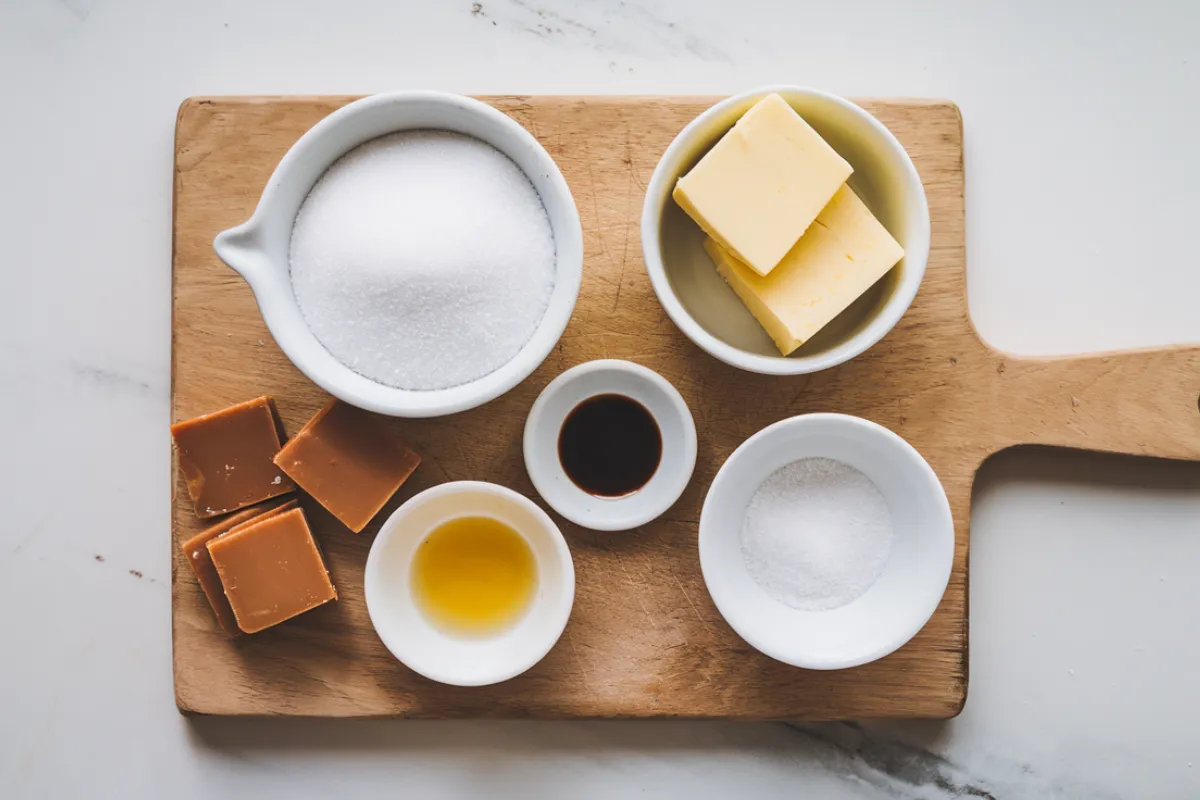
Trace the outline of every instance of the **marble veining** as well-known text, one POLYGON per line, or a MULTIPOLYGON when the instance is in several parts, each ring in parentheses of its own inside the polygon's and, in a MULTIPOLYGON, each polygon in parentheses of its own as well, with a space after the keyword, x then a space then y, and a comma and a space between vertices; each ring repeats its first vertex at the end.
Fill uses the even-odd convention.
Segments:
POLYGON ((707 62, 732 63, 730 55, 711 40, 689 31, 686 25, 668 18, 651 3, 639 3, 622 0, 599 0, 567 4, 540 2, 533 0, 487 0, 471 4, 471 14, 482 22, 489 22, 507 32, 533 36, 565 46, 584 46, 604 55, 649 57, 682 56, 707 62))
POLYGON ((139 393, 150 393, 154 388, 150 381, 135 376, 109 366, 102 366, 73 360, 69 362, 71 371, 87 380, 107 389, 120 389, 133 391, 139 393))

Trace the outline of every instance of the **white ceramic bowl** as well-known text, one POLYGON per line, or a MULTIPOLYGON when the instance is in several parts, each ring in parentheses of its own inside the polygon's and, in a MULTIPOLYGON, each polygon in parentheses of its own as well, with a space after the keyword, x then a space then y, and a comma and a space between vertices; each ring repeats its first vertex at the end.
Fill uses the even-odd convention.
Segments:
POLYGON ((825 369, 847 361, 873 345, 891 330, 909 307, 923 278, 930 247, 930 222, 924 187, 907 153, 891 133, 869 113, 846 99, 811 89, 773 85, 734 96, 708 109, 680 132, 659 161, 645 194, 641 226, 644 261, 656 294, 672 320, 697 345, 715 357, 735 367, 764 374, 803 374, 825 369), (788 357, 782 357, 768 336, 718 273, 702 246, 704 234, 670 197, 676 183, 754 103, 771 92, 778 93, 855 168, 848 183, 905 249, 905 258, 880 281, 813 338, 788 357))
POLYGON ((856 417, 837 414, 810 414, 790 418, 764 428, 738 447, 717 473, 703 505, 699 529, 699 552, 703 576, 716 606, 733 629, 754 648, 783 663, 810 669, 839 669, 860 665, 886 656, 905 644, 926 624, 942 598, 950 576, 954 552, 954 528, 948 501, 938 478, 920 454, 899 436, 878 424, 856 417), (890 508, 894 527, 892 551, 881 575, 866 592, 846 605, 829 611, 801 611, 776 601, 756 583, 748 571, 740 548, 740 535, 747 504, 764 479, 788 463, 811 456, 838 460, 861 471, 874 482, 890 508))
POLYGON ((355 406, 383 414, 406 417, 440 416, 476 407, 508 391, 536 369, 557 343, 573 311, 581 282, 583 255, 581 224, 571 192, 556 164, 531 134, 505 114, 481 102, 454 94, 415 91, 371 96, 346 105, 314 125, 287 152, 271 176, 251 220, 218 235, 213 244, 219 258, 241 274, 252 289, 267 327, 285 354, 311 380, 331 394, 355 406), (292 227, 297 211, 317 180, 335 161, 355 147, 386 134, 409 129, 442 129, 472 136, 491 145, 511 158, 527 175, 540 196, 552 226, 556 250, 556 282, 545 314, 531 339, 512 360, 490 374, 469 383, 441 390, 409 391, 383 385, 354 372, 329 353, 308 328, 297 305, 290 280, 289 251, 292 227))
POLYGON ((523 442, 525 465, 535 488, 552 508, 570 521, 589 529, 608 531, 627 530, 647 523, 661 515, 679 498, 693 473, 697 451, 696 429, 692 415, 681 395, 667 380, 652 370, 631 362, 619 360, 598 360, 579 365, 564 372, 548 384, 533 405, 526 421, 523 442), (558 454, 559 433, 568 414, 585 399, 602 394, 621 394, 636 400, 653 415, 662 437, 662 457, 657 470, 644 487, 629 495, 613 498, 595 496, 579 488, 565 473, 558 454))
POLYGON ((442 683, 464 686, 488 685, 510 679, 532 667, 545 656, 561 636, 572 610, 575 588, 574 566, 567 543, 551 518, 529 499, 505 487, 487 483, 465 481, 442 484, 419 493, 396 510, 383 525, 370 549, 365 568, 364 592, 370 619, 381 640, 397 659, 419 674, 442 683), (417 547, 432 530, 447 519, 473 515, 488 516, 506 523, 524 537, 535 557, 538 575, 536 594, 525 616, 509 629, 493 636, 477 638, 455 637, 432 625, 418 607, 411 586, 411 566, 417 547))

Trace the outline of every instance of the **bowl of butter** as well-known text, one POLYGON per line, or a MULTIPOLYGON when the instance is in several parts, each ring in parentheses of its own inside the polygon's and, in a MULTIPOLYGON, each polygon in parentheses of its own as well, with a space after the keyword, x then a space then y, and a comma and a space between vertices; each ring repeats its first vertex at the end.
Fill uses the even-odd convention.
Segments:
POLYGON ((764 374, 804 374, 838 365, 868 349, 891 330, 910 306, 924 275, 930 247, 929 211, 923 185, 906 151, 887 128, 864 109, 843 98, 808 88, 776 85, 729 97, 701 114, 678 134, 662 157, 648 185, 641 223, 644 261, 655 292, 674 323, 701 348, 729 365, 764 374))

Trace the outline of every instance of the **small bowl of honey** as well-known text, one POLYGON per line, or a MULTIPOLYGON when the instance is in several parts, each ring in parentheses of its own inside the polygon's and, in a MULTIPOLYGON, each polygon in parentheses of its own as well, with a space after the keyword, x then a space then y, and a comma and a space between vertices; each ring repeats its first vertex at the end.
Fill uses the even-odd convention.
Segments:
POLYGON ((567 543, 552 519, 529 499, 505 487, 482 482, 462 481, 438 485, 411 498, 385 522, 372 545, 365 568, 364 591, 370 620, 387 649, 408 668, 432 680, 458 686, 483 686, 507 680, 527 671, 545 656, 561 636, 571 612, 575 588, 574 566, 567 543))
POLYGON ((530 410, 523 435, 524 461, 532 482, 543 499, 563 517, 585 528, 604 531, 628 530, 648 523, 668 510, 679 499, 693 473, 697 452, 696 428, 690 411, 679 392, 665 378, 648 368, 628 361, 605 359, 583 363, 562 373, 546 386, 530 410))

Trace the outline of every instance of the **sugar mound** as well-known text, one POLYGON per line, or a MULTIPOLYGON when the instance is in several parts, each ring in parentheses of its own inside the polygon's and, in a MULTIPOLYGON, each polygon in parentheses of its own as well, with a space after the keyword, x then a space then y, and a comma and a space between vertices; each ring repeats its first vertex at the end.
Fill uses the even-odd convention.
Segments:
POLYGON ((793 608, 804 610, 827 610, 844 606, 863 594, 881 575, 889 557, 894 535, 890 509, 876 485, 862 472, 842 462, 826 458, 807 458, 790 463, 773 473, 758 487, 747 508, 740 539, 744 561, 751 576, 772 598, 793 608))
POLYGON ((530 180, 507 156, 480 140, 454 133, 422 130, 395 133, 370 141, 348 153, 325 172, 305 199, 293 224, 289 258, 293 290, 303 317, 318 340, 338 360, 361 375, 389 386, 410 390, 434 390, 461 385, 490 374, 512 359, 533 335, 546 311, 555 282, 555 244, 548 216, 530 180))

